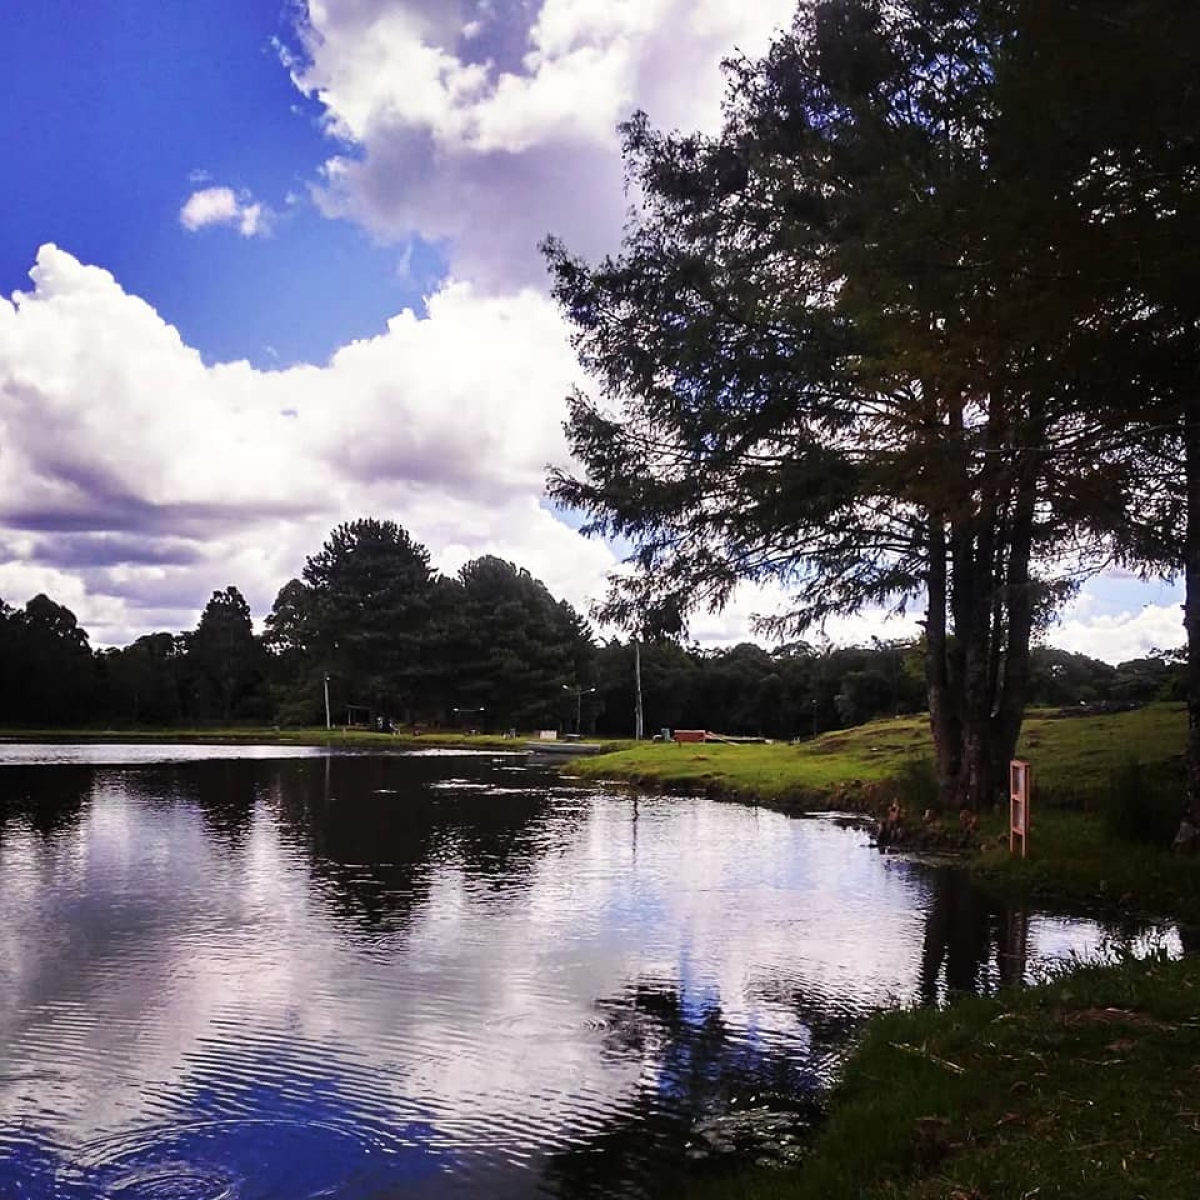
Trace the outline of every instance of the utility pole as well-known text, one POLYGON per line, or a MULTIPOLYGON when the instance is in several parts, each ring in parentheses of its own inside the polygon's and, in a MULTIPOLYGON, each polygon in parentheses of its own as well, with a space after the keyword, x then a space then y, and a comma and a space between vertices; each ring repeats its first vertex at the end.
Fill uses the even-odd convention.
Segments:
POLYGON ((330 677, 328 673, 324 673, 324 698, 326 725, 327 730, 331 730, 331 719, 329 693, 329 683, 330 677))
POLYGON ((635 664, 635 730, 634 735, 636 740, 641 741, 644 737, 644 722, 640 648, 640 640, 635 635, 634 640, 635 664))

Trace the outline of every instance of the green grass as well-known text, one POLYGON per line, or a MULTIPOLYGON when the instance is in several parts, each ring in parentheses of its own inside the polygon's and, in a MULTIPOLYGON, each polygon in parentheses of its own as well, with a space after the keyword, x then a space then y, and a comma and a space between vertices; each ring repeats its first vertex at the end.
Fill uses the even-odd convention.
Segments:
MULTIPOLYGON (((880 781, 895 773, 908 759, 931 754, 931 740, 926 716, 881 720, 795 745, 644 743, 579 765, 579 773, 592 777, 619 778, 648 785, 705 787, 754 794, 766 799, 825 792, 880 781)), ((1104 786, 1111 771, 1132 753, 1150 765, 1181 759, 1187 718, 1182 704, 1158 704, 1131 712, 1105 716, 1060 718, 1045 710, 1033 710, 1027 718, 1018 752, 1033 762, 1036 789, 1059 803, 1081 802, 1104 786)))
POLYGON ((966 998, 944 1009, 888 1013, 873 1020, 846 1066, 804 1165, 787 1172, 752 1171, 724 1181, 701 1183, 689 1195, 737 1200, 1060 1200, 1124 1200, 1138 1196, 1164 1200, 1191 1200, 1200 1171, 1200 958, 1150 961, 1082 970, 1038 988, 1003 993, 996 999, 966 998))
POLYGON ((1110 774, 1131 756, 1150 766, 1182 765, 1186 733, 1186 712, 1184 704, 1154 704, 1127 713, 1090 717, 1056 718, 1038 711, 1032 713, 1024 726, 1018 752, 1033 764, 1035 792, 1051 803, 1089 807, 1093 798, 1107 785, 1110 774))
POLYGON ((573 765, 573 771, 586 777, 620 779, 646 786, 717 791, 750 795, 766 800, 793 800, 827 804, 839 794, 886 779, 906 757, 928 750, 928 722, 915 717, 862 726, 801 744, 643 743, 573 765))

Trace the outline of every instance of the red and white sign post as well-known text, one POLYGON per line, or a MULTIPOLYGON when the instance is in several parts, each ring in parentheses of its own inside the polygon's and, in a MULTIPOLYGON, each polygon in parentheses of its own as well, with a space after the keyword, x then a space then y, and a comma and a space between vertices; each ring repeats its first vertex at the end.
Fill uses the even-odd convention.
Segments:
POLYGON ((1031 776, 1031 766, 1027 761, 1013 759, 1010 764, 1010 854, 1016 854, 1016 840, 1020 839, 1020 853, 1022 858, 1026 857, 1030 820, 1031 776))

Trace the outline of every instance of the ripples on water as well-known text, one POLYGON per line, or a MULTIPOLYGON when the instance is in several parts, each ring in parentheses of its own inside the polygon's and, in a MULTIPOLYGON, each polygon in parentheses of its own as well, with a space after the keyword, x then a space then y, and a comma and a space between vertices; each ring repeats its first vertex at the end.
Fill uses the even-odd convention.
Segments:
POLYGON ((678 1175, 693 1123, 750 1101, 786 1107, 824 1086, 858 1023, 885 1004, 941 1000, 949 988, 984 990, 1031 975, 1058 958, 1100 950, 1108 934, 1092 924, 994 908, 955 874, 869 853, 859 830, 703 800, 641 799, 585 789, 507 756, 329 756, 301 747, 4 747, 0 769, 0 1196, 36 1200, 296 1200, 398 1196, 637 1196, 678 1175))

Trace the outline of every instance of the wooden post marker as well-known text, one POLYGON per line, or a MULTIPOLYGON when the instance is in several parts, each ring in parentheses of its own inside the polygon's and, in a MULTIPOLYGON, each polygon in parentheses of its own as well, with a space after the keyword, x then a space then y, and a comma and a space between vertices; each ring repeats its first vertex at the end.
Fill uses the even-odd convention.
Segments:
POLYGON ((1031 766, 1027 761, 1013 759, 1010 764, 1010 855, 1015 854, 1017 839, 1020 838, 1020 853, 1022 858, 1026 857, 1030 820, 1031 776, 1031 766))

